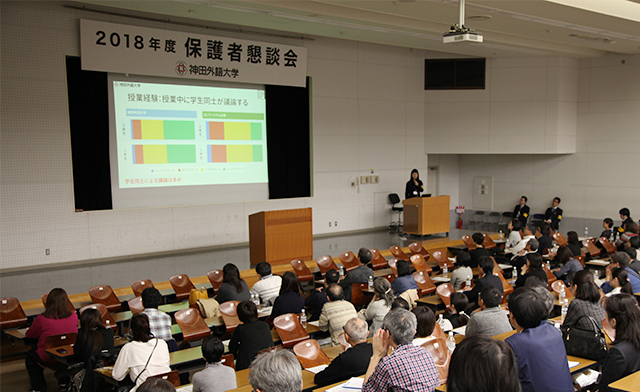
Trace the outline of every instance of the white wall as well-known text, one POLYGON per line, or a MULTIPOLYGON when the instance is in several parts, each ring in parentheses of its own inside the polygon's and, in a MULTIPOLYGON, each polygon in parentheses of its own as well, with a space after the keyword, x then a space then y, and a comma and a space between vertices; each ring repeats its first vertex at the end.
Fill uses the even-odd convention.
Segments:
MULTIPOLYGON (((424 153, 424 132, 423 51, 322 38, 311 41, 292 41, 309 49, 309 75, 313 77, 313 119, 314 197, 253 203, 75 213, 74 209, 65 70, 65 55, 79 56, 79 18, 211 34, 209 30, 111 16, 63 8, 60 2, 0 2, 1 47, 0 78, 1 83, 0 188, 0 268, 11 268, 236 243, 248 241, 247 215, 262 210, 313 207, 314 234, 363 229, 387 225, 391 219, 386 197, 389 192, 402 193, 410 171, 414 167, 426 173, 427 157, 424 153), (349 177, 369 174, 372 168, 380 178, 380 184, 349 188, 349 177), (45 249, 51 249, 51 256, 45 256, 45 249), (338 220, 338 227, 327 225, 338 220)), ((282 39, 260 38, 285 43, 282 39)))

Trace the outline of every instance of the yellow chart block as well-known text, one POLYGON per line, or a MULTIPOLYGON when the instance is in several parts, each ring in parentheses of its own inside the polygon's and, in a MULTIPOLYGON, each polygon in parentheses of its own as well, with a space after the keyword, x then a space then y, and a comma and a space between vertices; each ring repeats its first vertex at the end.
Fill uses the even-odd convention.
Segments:
POLYGON ((225 140, 251 140, 251 123, 245 122, 225 122, 224 124, 225 140))
POLYGON ((253 145, 227 145, 227 162, 253 162, 253 145))
POLYGON ((141 129, 142 139, 153 140, 160 140, 164 139, 164 121, 160 120, 141 120, 141 129))
POLYGON ((164 164, 168 163, 167 152, 167 145, 143 145, 144 163, 147 164, 159 163, 164 164))

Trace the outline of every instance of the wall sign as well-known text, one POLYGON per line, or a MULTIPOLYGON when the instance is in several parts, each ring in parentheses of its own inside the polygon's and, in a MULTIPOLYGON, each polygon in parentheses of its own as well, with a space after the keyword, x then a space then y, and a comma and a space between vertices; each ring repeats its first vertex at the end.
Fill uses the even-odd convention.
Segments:
POLYGON ((197 34, 86 20, 80 20, 81 55, 82 69, 97 71, 207 80, 294 86, 304 87, 306 83, 307 49, 303 47, 197 34))

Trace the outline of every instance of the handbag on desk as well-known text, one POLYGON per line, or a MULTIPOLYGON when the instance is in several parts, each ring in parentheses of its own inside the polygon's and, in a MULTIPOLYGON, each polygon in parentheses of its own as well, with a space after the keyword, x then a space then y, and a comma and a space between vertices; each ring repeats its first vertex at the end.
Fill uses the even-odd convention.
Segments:
POLYGON ((604 334, 599 328, 595 320, 591 317, 586 315, 579 318, 574 325, 562 331, 565 346, 567 354, 578 357, 598 361, 605 358, 607 354, 607 346, 604 334), (577 328, 578 322, 586 317, 590 322, 591 328, 587 329, 577 328))

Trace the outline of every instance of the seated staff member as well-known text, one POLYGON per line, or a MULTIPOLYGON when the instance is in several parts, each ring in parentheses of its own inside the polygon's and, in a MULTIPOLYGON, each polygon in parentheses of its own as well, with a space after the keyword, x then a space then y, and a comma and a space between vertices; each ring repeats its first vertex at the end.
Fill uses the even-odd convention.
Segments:
POLYGON ((272 274, 271 265, 266 262, 257 263, 255 270, 260 277, 259 281, 252 286, 251 291, 254 295, 258 295, 263 306, 271 306, 279 294, 280 288, 282 283, 282 279, 280 276, 272 274))
POLYGON ((296 274, 290 271, 288 271, 283 274, 281 287, 279 292, 279 296, 275 299, 271 314, 271 320, 283 314, 292 313, 296 314, 301 313, 304 306, 304 299, 300 293, 300 288, 298 278, 296 274))
POLYGON ((555 197, 552 202, 552 207, 550 207, 545 211, 544 222, 550 224, 551 228, 555 231, 559 230, 559 224, 562 218, 563 210, 558 207, 561 201, 560 197, 555 197))
POLYGON ((337 270, 331 269, 326 272, 325 277, 324 287, 320 287, 310 293, 305 300, 305 307, 309 316, 309 321, 315 321, 319 319, 324 304, 328 301, 326 289, 329 285, 340 282, 339 281, 340 276, 337 270))
POLYGON ((236 370, 242 370, 249 367, 259 351, 273 346, 271 331, 267 323, 258 319, 257 307, 252 301, 244 301, 238 304, 237 309, 238 318, 243 324, 238 325, 230 339, 229 350, 234 356, 236 360, 236 370))
POLYGON ((496 287, 502 296, 503 290, 502 282, 499 277, 493 275, 494 262, 492 258, 487 256, 485 256, 480 259, 479 266, 479 274, 485 274, 482 278, 477 279, 473 288, 469 287, 465 287, 464 292, 470 302, 477 302, 478 297, 483 288, 489 286, 496 287))
POLYGON ((255 392, 301 392, 303 383, 302 378, 302 373, 300 363, 294 354, 288 350, 281 349, 279 350, 273 350, 260 354, 252 364, 249 376, 249 382, 255 392))
POLYGON ((502 294, 494 286, 488 286, 483 288, 479 299, 480 311, 473 313, 466 327, 465 336, 470 337, 479 334, 483 334, 489 336, 495 336, 512 330, 506 311, 499 306, 502 299, 502 294))
POLYGON ((633 222, 633 220, 630 216, 630 210, 626 207, 619 210, 620 219, 622 220, 620 227, 618 227, 619 234, 621 235, 625 232, 624 231, 625 224, 633 222))
POLYGON ((358 255, 359 264, 357 267, 346 273, 343 279, 339 283, 343 289, 346 300, 351 301, 351 285, 354 283, 367 283, 370 277, 374 276, 373 270, 366 265, 372 260, 372 254, 370 250, 366 248, 360 248, 358 255))
MULTIPOLYGON (((69 300, 65 291, 60 288, 54 288, 49 293, 45 305, 45 309, 43 313, 37 316, 25 334, 28 339, 37 339, 37 345, 28 352, 25 361, 25 365, 28 372, 31 384, 31 389, 35 391, 47 391, 47 386, 44 374, 44 364, 47 360, 48 356, 45 351, 46 341, 47 337, 54 335, 68 333, 77 333, 78 329, 78 318, 76 312, 71 312, 68 307, 69 300)), ((62 384, 66 384, 66 380, 63 380, 62 384)))
POLYGON ((481 233, 475 233, 471 236, 476 245, 475 249, 469 251, 470 258, 471 258, 469 266, 472 268, 477 268, 480 257, 489 256, 489 252, 483 245, 484 239, 484 235, 481 233))
POLYGON ((345 300, 341 286, 337 284, 332 284, 327 288, 328 301, 323 307, 319 320, 319 329, 322 331, 329 331, 331 335, 332 345, 337 346, 339 343, 339 336, 343 331, 344 326, 348 320, 355 317, 357 318, 357 313, 353 304, 345 300))
POLYGON ((408 290, 413 289, 417 290, 418 286, 411 272, 411 268, 409 262, 402 260, 397 260, 396 268, 397 266, 398 277, 394 279, 391 285, 395 295, 399 296, 408 290))
POLYGON ((150 287, 143 290, 141 294, 142 303, 145 309, 142 313, 146 314, 149 319, 149 323, 151 332, 154 337, 164 340, 167 344, 170 352, 176 351, 178 350, 178 346, 172 335, 171 329, 172 325, 172 320, 170 316, 163 312, 158 310, 158 306, 163 302, 162 294, 154 287, 150 287))
POLYGON ((164 340, 153 337, 150 331, 149 320, 146 314, 141 313, 133 315, 130 322, 133 341, 124 345, 119 354, 112 370, 112 376, 114 380, 121 381, 129 374, 130 379, 134 382, 135 386, 131 391, 135 391, 149 376, 170 372, 170 357, 168 347, 164 340))
POLYGON ((552 271, 556 278, 563 280, 568 287, 571 283, 571 280, 574 274, 579 271, 583 270, 582 264, 579 261, 572 257, 571 251, 567 245, 563 245, 558 249, 557 256, 557 260, 564 265, 560 268, 557 268, 552 271))
POLYGON ((611 383, 632 373, 640 371, 640 312, 637 301, 633 296, 626 294, 621 294, 606 298, 605 303, 608 324, 616 330, 615 339, 612 346, 610 347, 602 368, 602 373, 599 384, 600 392, 608 392, 613 390, 607 386, 611 383))
POLYGON ((227 263, 223 268, 223 282, 219 288, 216 298, 217 302, 221 304, 221 303, 233 300, 242 301, 248 301, 251 299, 249 287, 244 280, 240 278, 239 270, 233 263, 227 263))
POLYGON ((505 340, 512 348, 516 356, 516 360, 522 392, 548 391, 553 392, 574 392, 572 380, 568 365, 567 356, 561 332, 547 322, 547 309, 542 299, 535 291, 525 288, 518 288, 510 296, 508 302, 510 314, 510 322, 517 332, 505 340))
POLYGON ((542 257, 537 253, 529 253, 526 257, 526 264, 522 266, 521 271, 517 279, 515 284, 515 288, 523 287, 528 278, 532 276, 536 276, 537 277, 546 283, 548 280, 546 273, 542 268, 542 257))
POLYGON ((345 340, 352 346, 334 359, 327 368, 315 375, 313 382, 319 386, 325 386, 365 374, 369 364, 369 361, 373 353, 372 344, 367 342, 367 338, 369 331, 366 321, 356 318, 352 318, 344 325, 345 340))
POLYGON ((408 199, 416 197, 420 197, 422 192, 424 192, 423 182, 419 178, 419 174, 418 170, 414 168, 411 172, 410 180, 407 183, 405 189, 405 199, 408 199))
POLYGON ((529 217, 530 209, 526 204, 528 200, 526 196, 521 196, 519 204, 515 206, 513 214, 514 218, 520 221, 523 227, 527 224, 527 221, 529 217))
POLYGON ((193 392, 223 392, 237 388, 235 372, 233 368, 225 365, 221 362, 221 358, 224 352, 224 345, 218 337, 211 335, 204 340, 202 347, 202 354, 207 364, 204 369, 194 374, 192 378, 193 392))

